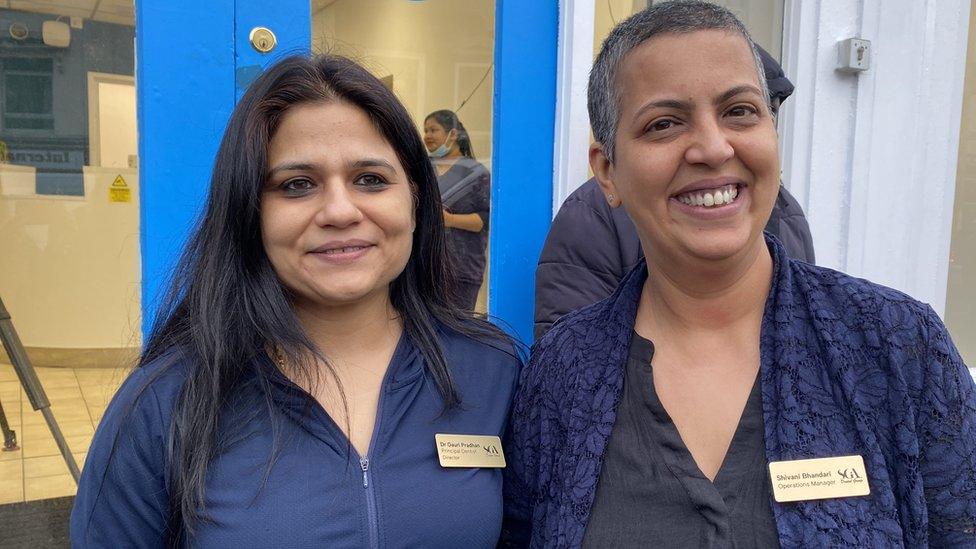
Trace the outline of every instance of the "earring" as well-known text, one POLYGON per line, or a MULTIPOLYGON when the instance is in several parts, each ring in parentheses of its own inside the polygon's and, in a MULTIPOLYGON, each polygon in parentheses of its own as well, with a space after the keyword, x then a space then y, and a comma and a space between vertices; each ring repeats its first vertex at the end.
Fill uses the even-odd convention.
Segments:
POLYGON ((609 194, 607 197, 608 201, 611 205, 613 204, 615 200, 615 196, 613 194, 609 194))

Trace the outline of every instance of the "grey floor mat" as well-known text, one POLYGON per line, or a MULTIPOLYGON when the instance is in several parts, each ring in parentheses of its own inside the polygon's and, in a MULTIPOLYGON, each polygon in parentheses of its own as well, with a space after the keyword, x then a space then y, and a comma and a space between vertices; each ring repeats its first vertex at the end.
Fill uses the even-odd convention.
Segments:
POLYGON ((36 549, 47 548, 69 548, 68 523, 74 497, 63 497, 29 502, 0 505, 0 547, 5 549, 24 548, 36 549))

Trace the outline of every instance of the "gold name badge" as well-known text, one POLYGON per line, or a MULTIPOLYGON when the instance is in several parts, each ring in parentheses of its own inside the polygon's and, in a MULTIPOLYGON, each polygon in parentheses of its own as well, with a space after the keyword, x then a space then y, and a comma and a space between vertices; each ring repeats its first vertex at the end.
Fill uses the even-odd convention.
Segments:
POLYGON ((501 442, 498 436, 435 434, 435 439, 440 465, 444 467, 490 468, 504 468, 506 464, 501 442))
POLYGON ((869 495, 870 490, 862 455, 773 462, 769 463, 774 498, 778 503, 869 495))

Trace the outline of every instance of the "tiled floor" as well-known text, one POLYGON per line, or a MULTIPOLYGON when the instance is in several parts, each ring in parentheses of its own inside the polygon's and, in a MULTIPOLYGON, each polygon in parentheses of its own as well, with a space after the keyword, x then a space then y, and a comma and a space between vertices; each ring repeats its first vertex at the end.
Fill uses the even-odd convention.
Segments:
MULTIPOLYGON (((76 486, 40 411, 34 411, 11 365, 0 362, 0 402, 12 429, 16 432, 20 449, 12 452, 0 451, 0 504, 74 495, 76 486)), ((51 404, 51 409, 78 464, 82 466, 95 429, 108 402, 128 373, 127 369, 91 368, 36 368, 37 374, 51 404)))

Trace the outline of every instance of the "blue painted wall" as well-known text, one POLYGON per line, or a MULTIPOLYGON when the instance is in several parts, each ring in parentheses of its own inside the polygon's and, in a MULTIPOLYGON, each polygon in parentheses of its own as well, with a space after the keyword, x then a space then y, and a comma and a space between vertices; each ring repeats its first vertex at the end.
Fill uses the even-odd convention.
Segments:
POLYGON ((196 3, 161 0, 136 0, 137 72, 137 95, 140 141, 141 231, 143 333, 149 330, 176 259, 204 204, 215 155, 227 121, 239 94, 236 78, 238 68, 257 65, 263 68, 284 53, 307 50, 310 42, 309 0, 277 0, 271 10, 267 3, 256 0, 210 0, 196 3), (256 25, 268 26, 277 34, 279 46, 269 54, 258 54, 248 42, 249 30, 256 25))
MULTIPOLYGON (((255 74, 254 66, 263 67, 281 55, 308 50, 310 42, 309 0, 279 0, 271 11, 258 0, 216 0, 195 4, 173 3, 162 0, 137 0, 137 57, 142 215, 143 331, 148 330, 178 254, 204 203, 214 156, 227 119, 244 86, 255 74), (256 53, 247 41, 250 29, 257 25, 269 26, 277 35, 279 47, 269 55, 256 53)), ((489 311, 524 342, 531 342, 535 267, 551 218, 558 9, 557 0, 527 2, 496 0, 491 261, 489 311)))
POLYGON ((554 141, 558 23, 558 4, 557 0, 525 2, 516 0, 497 0, 496 8, 492 199, 489 313, 505 323, 523 342, 532 343, 535 267, 550 224, 552 207, 553 145, 554 141))

